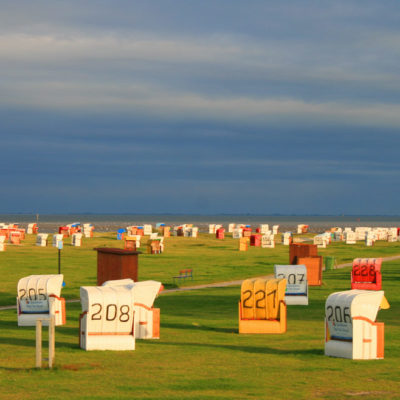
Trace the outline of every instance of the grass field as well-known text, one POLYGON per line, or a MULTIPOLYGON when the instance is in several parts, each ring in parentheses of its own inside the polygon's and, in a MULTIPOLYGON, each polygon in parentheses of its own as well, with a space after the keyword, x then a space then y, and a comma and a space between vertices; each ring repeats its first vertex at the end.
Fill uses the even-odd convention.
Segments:
MULTIPOLYGON (((0 379, 1 385, 0 398, 15 399, 113 399, 132 398, 155 399, 346 399, 400 399, 400 390, 398 362, 400 358, 399 292, 400 260, 383 263, 383 288, 392 308, 378 312, 378 320, 385 322, 385 359, 376 361, 356 361, 324 357, 324 302, 331 292, 350 289, 350 268, 324 272, 324 286, 310 289, 310 306, 288 306, 288 331, 282 335, 238 335, 237 305, 240 295, 240 286, 175 292, 162 295, 156 300, 156 306, 161 308, 161 339, 152 341, 137 341, 135 352, 87 352, 80 349, 78 343, 78 320, 81 309, 79 303, 67 303, 67 325, 56 328, 56 357, 54 370, 35 370, 35 328, 17 328, 15 310, 0 310, 0 379)), ((194 269, 194 281, 187 282, 182 286, 240 279, 273 273, 273 264, 288 264, 288 248, 278 244, 275 249, 249 248, 248 252, 237 252, 238 242, 228 237, 221 242, 208 235, 200 235, 199 239, 174 237, 167 239, 165 253, 158 255, 141 254, 139 258, 139 276, 141 280, 154 279, 163 282, 166 287, 173 287, 172 278, 182 267, 194 269)), ((57 250, 51 247, 41 248, 34 246, 34 237, 28 237, 21 246, 9 246, 6 252, 0 254, 0 270, 2 274, 0 305, 15 304, 16 286, 19 278, 31 274, 57 273, 57 250)), ((94 247, 122 247, 122 242, 114 240, 115 234, 97 234, 95 238, 84 240, 83 248, 73 248, 66 243, 62 252, 62 271, 66 284, 62 294, 68 299, 79 299, 79 286, 96 284, 96 253, 94 247)), ((334 255, 339 263, 348 262, 357 257, 374 257, 400 254, 400 244, 377 242, 375 246, 367 248, 363 244, 351 245, 335 243, 319 252, 323 255, 334 255)))

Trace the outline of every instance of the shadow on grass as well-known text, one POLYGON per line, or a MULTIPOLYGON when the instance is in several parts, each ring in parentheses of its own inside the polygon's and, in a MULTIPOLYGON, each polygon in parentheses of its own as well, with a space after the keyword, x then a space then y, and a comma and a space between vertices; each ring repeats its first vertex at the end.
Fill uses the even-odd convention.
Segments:
POLYGON ((16 328, 17 326, 17 315, 15 318, 15 321, 3 321, 5 320, 0 321, 0 326, 2 329, 5 328, 16 328))
POLYGON ((162 322, 162 328, 182 329, 187 330, 193 330, 197 331, 198 330, 209 331, 213 332, 230 333, 235 332, 236 334, 237 329, 235 330, 231 328, 221 328, 202 325, 201 324, 197 325, 188 324, 172 323, 166 323, 162 322))
MULTIPOLYGON (((36 344, 35 336, 35 332, 32 330, 32 339, 19 338, 11 337, 0 337, 0 345, 5 344, 15 346, 21 346, 35 348, 36 344)), ((56 339, 56 348, 62 348, 75 349, 79 348, 79 344, 77 343, 61 342, 56 339)), ((46 338, 43 341, 43 347, 46 347, 48 342, 46 338)), ((78 336, 76 331, 77 341, 78 343, 78 336)))
MULTIPOLYGON (((0 326, 1 329, 9 329, 13 331, 20 331, 25 330, 26 332, 31 331, 33 336, 34 334, 35 336, 35 326, 30 326, 20 327, 17 325, 17 321, 1 321, 0 326)), ((56 329, 56 335, 58 333, 66 335, 74 336, 78 337, 79 335, 79 331, 78 327, 57 326, 56 329)), ((47 326, 43 326, 43 331, 47 333, 47 326)), ((78 321, 78 319, 76 318, 70 318, 70 321, 74 320, 78 321)), ((0 338, 0 342, 2 341, 1 340, 5 338, 3 337, 4 338, 0 338)))
MULTIPOLYGON (((171 342, 166 342, 161 345, 181 347, 183 348, 188 347, 224 349, 234 351, 238 351, 246 353, 259 354, 282 355, 315 355, 320 356, 324 354, 324 349, 320 348, 308 349, 286 349, 272 348, 264 346, 260 347, 253 346, 237 345, 239 346, 232 345, 199 343, 171 342)), ((148 345, 157 345, 157 343, 148 341, 148 345)))
POLYGON ((6 367, 0 366, 0 371, 13 372, 29 372, 36 371, 40 370, 34 367, 28 368, 26 368, 15 367, 15 368, 10 367, 6 367))
POLYGON ((42 368, 31 367, 31 368, 12 367, 0 366, 0 371, 13 372, 25 372, 31 373, 35 371, 40 372, 44 370, 47 371, 68 370, 72 371, 89 370, 101 367, 101 365, 96 363, 82 363, 68 364, 54 365, 52 369, 48 369, 47 359, 43 363, 42 368))

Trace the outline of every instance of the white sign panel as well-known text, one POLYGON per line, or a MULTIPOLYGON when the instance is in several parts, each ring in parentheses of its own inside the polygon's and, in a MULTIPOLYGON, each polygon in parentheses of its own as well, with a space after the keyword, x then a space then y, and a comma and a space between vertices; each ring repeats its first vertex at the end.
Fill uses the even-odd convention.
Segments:
POLYGON ((298 295, 307 293, 307 270, 305 265, 275 265, 275 278, 282 278, 287 280, 286 290, 285 295, 298 295))
POLYGON ((285 296, 285 302, 289 305, 308 305, 308 292, 307 269, 305 265, 274 265, 275 278, 282 279, 286 279, 287 282, 285 296))

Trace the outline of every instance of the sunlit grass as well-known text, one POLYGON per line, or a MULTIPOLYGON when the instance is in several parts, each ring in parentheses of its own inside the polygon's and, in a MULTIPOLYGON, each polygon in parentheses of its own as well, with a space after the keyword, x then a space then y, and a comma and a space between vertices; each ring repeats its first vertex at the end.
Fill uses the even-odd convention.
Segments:
MULTIPOLYGON (((306 399, 314 398, 339 399, 345 398, 382 399, 400 398, 400 386, 398 382, 398 360, 400 356, 399 295, 400 261, 383 263, 383 286, 392 309, 379 311, 378 319, 385 322, 385 359, 376 361, 355 361, 324 357, 324 325, 323 320, 325 299, 331 292, 350 289, 350 268, 324 272, 324 286, 310 288, 310 306, 288 306, 288 332, 282 335, 238 335, 237 303, 240 296, 240 286, 169 293, 160 296, 156 301, 156 306, 161 308, 161 340, 137 341, 134 352, 87 352, 80 349, 78 343, 79 303, 67 303, 67 324, 56 329, 56 357, 54 370, 35 370, 35 328, 17 328, 15 310, 0 311, 0 377, 1 387, 0 398, 9 399, 119 399, 128 398, 157 399, 306 399)), ((159 255, 139 255, 139 275, 141 279, 155 279, 172 286, 172 278, 182 267, 193 268, 195 275, 194 281, 186 281, 186 285, 229 280, 272 273, 274 263, 288 263, 288 248, 279 245, 274 249, 249 248, 249 252, 241 253, 237 251, 237 241, 230 238, 220 241, 208 235, 201 235, 198 239, 173 237, 166 240, 166 253, 159 255)), ((9 246, 6 252, 0 254, 0 265, 4 278, 1 288, 1 305, 14 304, 18 278, 35 273, 57 273, 57 250, 53 248, 40 248, 33 245, 34 238, 30 237, 20 246, 9 246)), ((65 244, 62 256, 62 269, 67 285, 62 294, 69 298, 79 298, 79 285, 96 285, 96 253, 94 247, 122 247, 122 242, 115 240, 112 234, 99 234, 94 239, 84 241, 83 248, 73 248, 65 244)), ((336 243, 319 253, 335 256, 339 262, 346 262, 360 256, 382 256, 400 254, 398 243, 379 243, 371 249, 359 244, 352 246, 336 243)))

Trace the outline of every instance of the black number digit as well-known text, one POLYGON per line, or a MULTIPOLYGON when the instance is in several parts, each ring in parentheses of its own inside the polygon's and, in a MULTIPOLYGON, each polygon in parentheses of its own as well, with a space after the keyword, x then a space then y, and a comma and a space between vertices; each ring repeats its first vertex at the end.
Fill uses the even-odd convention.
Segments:
POLYGON ((298 274, 298 276, 300 276, 299 282, 300 284, 303 283, 305 274, 298 274))
POLYGON ((26 291, 25 289, 21 289, 19 290, 20 294, 20 300, 23 300, 26 295, 26 291), (22 294, 20 293, 23 292, 22 294))
POLYGON ((335 309, 335 321, 338 322, 342 322, 342 314, 340 306, 336 306, 335 309))
POLYGON ((251 290, 247 290, 243 293, 244 295, 248 293, 248 297, 243 299, 243 308, 252 308, 252 306, 248 306, 246 303, 248 302, 252 295, 252 291, 251 290))
POLYGON ((296 284, 296 275, 294 274, 289 274, 288 277, 288 284, 296 284), (291 279, 292 277, 292 281, 291 283, 291 279))
POLYGON ((111 321, 115 320, 117 313, 117 306, 114 304, 108 304, 106 310, 106 319, 107 321, 111 321), (114 313, 112 319, 110 316, 110 308, 113 307, 114 309, 114 313))
POLYGON ((281 273, 279 274, 277 274, 277 278, 284 279, 286 278, 285 274, 281 273))
POLYGON ((101 320, 101 316, 100 314, 102 310, 102 305, 99 303, 95 303, 91 305, 93 306, 91 307, 98 306, 99 308, 97 312, 92 314, 92 318, 90 319, 95 320, 101 320))
POLYGON ((374 265, 371 265, 369 269, 369 276, 372 278, 374 278, 376 274, 375 267, 374 265))
POLYGON ((328 306, 327 309, 328 312, 330 312, 330 315, 328 315, 327 320, 330 321, 332 319, 333 315, 333 308, 332 306, 328 306))
POLYGON ((353 275, 356 276, 360 275, 360 267, 361 266, 357 265, 353 268, 353 275))
POLYGON ((28 295, 29 299, 31 300, 36 299, 36 292, 34 288, 29 288, 28 295), (32 294, 33 292, 33 296, 32 294))
POLYGON ((350 308, 348 307, 344 307, 344 315, 343 313, 344 318, 344 322, 348 322, 350 323, 352 322, 350 314, 350 308), (348 321, 345 320, 348 318, 348 321))
POLYGON ((277 290, 274 290, 272 291, 266 295, 268 296, 272 295, 274 296, 273 299, 273 308, 277 307, 276 306, 276 296, 277 290))
POLYGON ((125 322, 129 321, 129 315, 130 307, 127 305, 122 305, 120 308, 120 315, 119 319, 121 322, 125 322), (126 316, 126 319, 122 317, 125 316, 126 316), (124 311, 124 307, 125 309, 127 311, 124 311))
POLYGON ((265 300, 265 291, 261 290, 260 290, 255 293, 257 296, 260 293, 264 294, 263 295, 263 297, 256 300, 256 308, 262 309, 266 307, 264 306, 259 306, 259 303, 264 300, 265 300))
POLYGON ((363 265, 361 268, 361 274, 359 275, 363 276, 367 276, 368 274, 368 267, 367 265, 363 265))
POLYGON ((39 300, 41 295, 43 298, 41 299, 45 300, 47 299, 46 294, 43 293, 45 289, 43 287, 42 289, 38 289, 38 294, 39 300))

